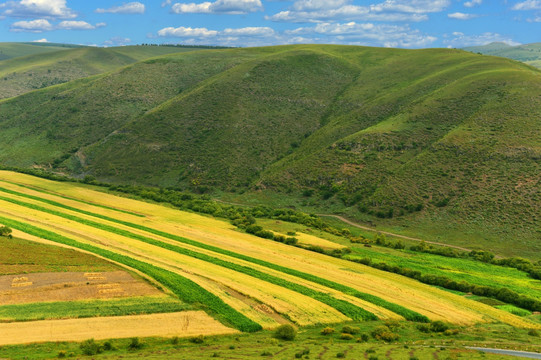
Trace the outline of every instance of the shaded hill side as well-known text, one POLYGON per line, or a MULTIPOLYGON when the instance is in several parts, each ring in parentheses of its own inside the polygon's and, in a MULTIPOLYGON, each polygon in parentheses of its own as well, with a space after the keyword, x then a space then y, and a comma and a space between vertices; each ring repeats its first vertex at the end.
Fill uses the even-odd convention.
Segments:
MULTIPOLYGON (((166 46, 125 46, 127 47, 110 48, 83 47, 59 50, 55 47, 38 47, 50 50, 46 53, 39 53, 16 57, 0 62, 0 98, 7 98, 23 94, 29 91, 67 82, 73 80, 107 72, 149 58, 174 53, 198 50, 194 48, 174 47, 166 46)), ((15 44, 21 46, 25 44, 15 44)))
POLYGON ((111 73, 56 86, 0 102, 0 162, 11 165, 48 167, 80 176, 91 174, 103 180, 187 188, 198 191, 214 189, 244 193, 237 198, 266 202, 264 195, 272 194, 269 199, 315 211, 339 212, 413 235, 462 243, 474 239, 484 244, 513 242, 523 249, 536 248, 539 240, 541 132, 541 73, 528 66, 510 60, 445 49, 406 50, 316 45, 199 51, 169 55, 141 62, 111 73))

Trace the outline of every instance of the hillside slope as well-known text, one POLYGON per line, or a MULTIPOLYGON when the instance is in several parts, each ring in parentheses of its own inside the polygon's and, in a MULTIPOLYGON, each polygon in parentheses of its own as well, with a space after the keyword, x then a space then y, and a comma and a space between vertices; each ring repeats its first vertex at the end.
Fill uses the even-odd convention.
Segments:
POLYGON ((14 56, 0 62, 0 99, 20 95, 32 90, 38 89, 114 70, 127 65, 146 59, 167 54, 197 50, 198 48, 162 46, 130 46, 110 48, 84 47, 68 48, 49 46, 39 46, 27 45, 33 48, 27 49, 24 44, 0 44, 0 51, 12 50, 14 56), (46 53, 39 52, 31 53, 34 47, 47 50, 46 53))
POLYGON ((0 42, 0 61, 9 59, 19 57, 37 54, 45 54, 45 53, 81 47, 77 45, 60 44, 48 43, 24 43, 4 42, 0 42))
POLYGON ((504 57, 520 61, 536 67, 541 68, 541 43, 526 44, 515 46, 511 46, 504 43, 497 42, 482 46, 468 47, 463 49, 467 51, 488 55, 504 57))
POLYGON ((521 252, 539 248, 541 129, 541 72, 510 60, 445 49, 406 50, 316 45, 200 51, 169 55, 135 64, 111 73, 59 85, 0 102, 0 162, 13 166, 40 166, 80 175, 96 175, 101 180, 189 188, 203 192, 211 188, 244 193, 237 199, 287 199, 285 204, 322 212, 336 211, 398 231, 456 243, 473 241, 502 250, 512 241, 521 252))

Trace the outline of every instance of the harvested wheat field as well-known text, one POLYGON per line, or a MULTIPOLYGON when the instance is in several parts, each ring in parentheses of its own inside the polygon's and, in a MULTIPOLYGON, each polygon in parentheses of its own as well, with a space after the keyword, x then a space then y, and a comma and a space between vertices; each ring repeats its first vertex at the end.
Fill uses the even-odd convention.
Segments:
MULTIPOLYGON (((99 255, 140 271, 160 282, 188 302, 200 302, 214 309, 229 309, 223 317, 237 323, 237 329, 255 329, 259 326, 273 327, 287 320, 299 325, 333 323, 354 320, 382 319, 439 320, 465 325, 481 322, 503 322, 519 327, 540 327, 529 321, 487 305, 391 273, 240 232, 228 222, 167 207, 100 192, 83 186, 67 183, 60 183, 11 172, 0 171, 0 216, 3 222, 20 231, 99 255), (176 284, 185 281, 193 291, 193 296, 176 284)), ((326 240, 303 236, 304 240, 312 243, 327 244, 326 240)))
POLYGON ((171 337, 175 336, 186 337, 201 335, 219 335, 236 333, 236 330, 226 327, 206 314, 202 311, 188 311, 175 313, 127 316, 80 319, 53 320, 0 324, 0 345, 7 345, 55 341, 80 341, 92 338, 97 339, 140 337, 171 337))
POLYGON ((144 281, 135 279, 125 271, 117 271, 115 272, 71 273, 36 273, 20 275, 0 276, 0 305, 58 301, 71 301, 95 299, 103 299, 142 296, 158 296, 164 294, 144 281))

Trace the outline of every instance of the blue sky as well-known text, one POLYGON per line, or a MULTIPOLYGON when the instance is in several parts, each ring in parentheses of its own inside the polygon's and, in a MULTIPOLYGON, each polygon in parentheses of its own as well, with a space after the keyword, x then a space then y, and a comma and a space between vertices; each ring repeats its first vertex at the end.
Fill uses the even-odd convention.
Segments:
POLYGON ((541 0, 288 0, 144 0, 133 2, 94 0, 0 0, 0 42, 41 41, 106 46, 128 45, 147 43, 203 44, 231 46, 252 46, 303 43, 325 43, 410 48, 445 47, 460 47, 485 44, 495 41, 502 41, 514 45, 541 41, 541 0))

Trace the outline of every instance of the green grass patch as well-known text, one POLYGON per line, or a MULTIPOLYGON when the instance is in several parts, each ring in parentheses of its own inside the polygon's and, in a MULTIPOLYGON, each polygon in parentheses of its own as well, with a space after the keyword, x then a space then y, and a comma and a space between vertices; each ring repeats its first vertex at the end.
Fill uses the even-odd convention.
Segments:
POLYGON ((0 306, 0 322, 27 321, 55 319, 77 318, 132 315, 175 312, 193 309, 191 305, 184 304, 177 299, 163 296, 164 297, 135 297, 119 299, 105 300, 73 301, 38 303, 7 305, 0 306))

